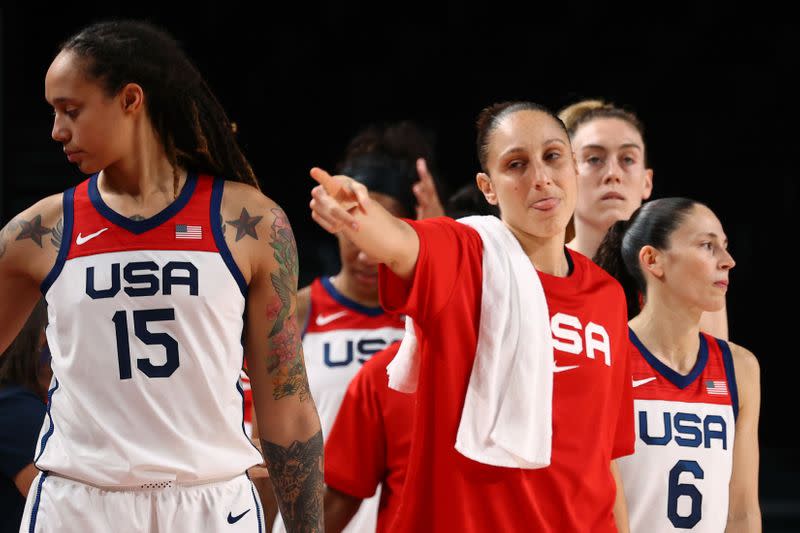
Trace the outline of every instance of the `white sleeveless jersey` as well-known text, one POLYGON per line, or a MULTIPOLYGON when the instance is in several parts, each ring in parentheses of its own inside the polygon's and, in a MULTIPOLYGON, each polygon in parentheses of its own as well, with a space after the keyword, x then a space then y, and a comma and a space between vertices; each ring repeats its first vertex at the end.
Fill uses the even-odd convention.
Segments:
POLYGON ((239 378, 243 362, 242 329, 247 286, 222 237, 220 211, 224 181, 190 175, 177 201, 152 218, 133 222, 110 209, 98 194, 97 175, 64 193, 64 232, 57 261, 41 287, 48 304, 47 338, 52 355, 53 378, 47 411, 35 457, 37 468, 96 485, 117 487, 154 486, 230 478, 262 460, 242 429, 242 394, 239 378))
POLYGON ((727 343, 701 333, 697 363, 689 375, 683 376, 666 366, 650 353, 631 330, 632 347, 631 362, 633 386, 636 435, 635 454, 617 459, 622 478, 632 533, 653 533, 683 531, 718 533, 724 531, 726 525, 738 400, 732 357, 727 343))
MULTIPOLYGON (((404 336, 404 318, 398 315, 386 313, 380 308, 370 308, 357 303, 339 293, 328 278, 316 278, 311 286, 310 307, 307 325, 303 337, 303 349, 310 390, 318 411, 324 437, 328 437, 350 382, 364 363, 375 354, 404 336)), ((350 533, 373 533, 376 528, 380 491, 373 496, 363 501, 358 511, 344 531, 350 533)), ((276 520, 273 533, 282 533, 286 531, 282 520, 276 520)))

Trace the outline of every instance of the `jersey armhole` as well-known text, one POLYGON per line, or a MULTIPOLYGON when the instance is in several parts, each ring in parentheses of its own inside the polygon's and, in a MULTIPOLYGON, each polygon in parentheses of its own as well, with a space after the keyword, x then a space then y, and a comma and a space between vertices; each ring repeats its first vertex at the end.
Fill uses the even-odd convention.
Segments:
POLYGON ((64 224, 63 225, 61 244, 54 264, 50 271, 41 283, 40 288, 42 295, 45 297, 49 289, 59 276, 62 270, 70 250, 72 239, 72 235, 74 220, 74 197, 75 189, 74 187, 64 192, 62 197, 63 215, 64 224))
POLYGON ((732 354, 728 343, 720 339, 716 339, 717 342, 721 349, 723 362, 724 366, 734 414, 734 421, 738 418, 739 405, 738 398, 738 391, 736 382, 735 369, 733 362, 732 354))
POLYGON ((211 197, 209 218, 211 226, 212 234, 220 255, 228 268, 241 291, 243 296, 246 298, 248 289, 245 279, 233 257, 222 233, 221 205, 225 180, 218 178, 214 178, 211 197))

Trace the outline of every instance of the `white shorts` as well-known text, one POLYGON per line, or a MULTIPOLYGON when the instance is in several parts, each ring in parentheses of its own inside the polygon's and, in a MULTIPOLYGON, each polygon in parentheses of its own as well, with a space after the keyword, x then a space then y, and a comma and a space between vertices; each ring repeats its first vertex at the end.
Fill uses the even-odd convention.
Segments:
POLYGON ((264 533, 264 517, 257 493, 249 478, 243 474, 229 480, 202 484, 126 490, 104 489, 47 473, 40 473, 35 479, 28 496, 19 533, 81 532, 124 533, 162 533, 239 532, 264 533))

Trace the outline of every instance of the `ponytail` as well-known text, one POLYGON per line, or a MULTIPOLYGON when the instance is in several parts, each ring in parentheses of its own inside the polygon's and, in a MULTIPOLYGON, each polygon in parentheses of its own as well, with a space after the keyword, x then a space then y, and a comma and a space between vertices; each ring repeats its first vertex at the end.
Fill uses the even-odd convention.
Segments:
POLYGON ((628 319, 632 318, 640 313, 640 295, 644 288, 640 286, 638 279, 629 270, 623 254, 623 244, 626 233, 631 224, 631 220, 620 220, 613 224, 606 234, 595 255, 593 261, 616 279, 621 284, 625 294, 628 311, 628 319))
POLYGON ((643 305, 642 299, 646 292, 646 280, 639 263, 639 253, 643 247, 648 245, 660 250, 669 250, 671 235, 686 218, 693 207, 702 204, 687 198, 674 197, 655 200, 644 204, 636 210, 628 221, 618 221, 609 229, 594 258, 594 262, 618 280, 623 287, 626 296, 629 319, 638 315, 643 305))

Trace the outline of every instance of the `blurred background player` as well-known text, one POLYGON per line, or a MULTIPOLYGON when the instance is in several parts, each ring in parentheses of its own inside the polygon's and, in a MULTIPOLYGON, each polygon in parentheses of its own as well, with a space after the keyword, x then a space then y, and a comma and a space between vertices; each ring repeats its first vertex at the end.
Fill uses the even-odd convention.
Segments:
MULTIPOLYGON (((341 270, 334 275, 317 277, 309 286, 298 291, 298 318, 303 327, 303 345, 311 393, 319 411, 324 435, 328 436, 350 382, 363 365, 374 355, 402 337, 404 330, 403 318, 399 314, 385 312, 379 305, 377 262, 342 233, 338 237, 341 270)), ((395 216, 412 218, 417 214, 432 214, 440 209, 437 200, 418 204, 412 188, 417 185, 417 195, 426 199, 435 187, 427 166, 432 163, 432 142, 420 127, 410 122, 400 122, 394 124, 369 126, 355 136, 348 145, 340 170, 368 187, 372 199, 395 216)), ((361 532, 375 530, 380 495, 366 500, 350 523, 346 531, 361 532)), ((277 520, 273 531, 283 531, 283 524, 277 520)), ((357 463, 352 468, 361 468, 357 463)))
POLYGON ((734 260, 727 250, 727 239, 720 221, 707 206, 686 198, 665 198, 646 203, 628 220, 613 224, 596 255, 597 262, 624 285, 628 299, 632 351, 631 360, 636 432, 636 453, 618 460, 628 507, 631 532, 640 533, 657 531, 756 532, 762 530, 758 496, 758 425, 760 405, 759 365, 754 355, 745 348, 715 338, 701 330, 700 316, 723 308, 734 260), (644 294, 644 304, 639 313, 639 294, 644 294))
MULTIPOLYGON (((578 166, 578 196, 573 222, 568 229, 568 246, 588 257, 593 258, 603 237, 614 222, 628 219, 636 208, 651 196, 653 189, 653 170, 649 165, 644 136, 644 125, 641 119, 631 111, 599 100, 583 100, 569 106, 560 111, 559 115, 569 131, 578 166)), ((723 339, 728 339, 727 314, 724 307, 720 310, 705 314, 701 326, 704 331, 723 339)))
POLYGON ((17 337, 0 357, 0 533, 18 533, 26 498, 35 477, 39 472, 33 463, 37 439, 45 414, 48 388, 52 375, 50 367, 50 355, 45 338, 45 327, 47 323, 47 315, 44 300, 39 301, 17 337))

